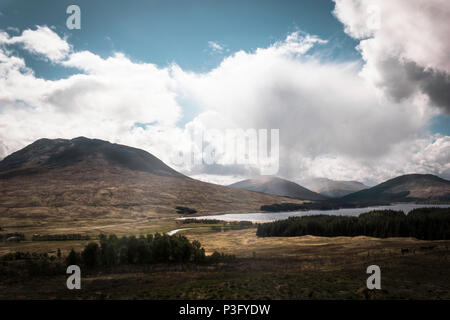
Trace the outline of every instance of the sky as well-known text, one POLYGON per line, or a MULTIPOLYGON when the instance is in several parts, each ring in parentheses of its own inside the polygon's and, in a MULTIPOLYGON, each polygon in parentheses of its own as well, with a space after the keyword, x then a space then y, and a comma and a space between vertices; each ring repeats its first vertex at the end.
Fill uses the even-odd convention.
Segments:
POLYGON ((197 0, 136 1, 44 1, 0 0, 0 159, 40 138, 70 138, 85 136, 129 145, 147 150, 181 172, 202 180, 225 184, 260 174, 261 163, 238 164, 228 161, 220 135, 204 136, 205 144, 214 150, 215 164, 174 161, 174 155, 195 149, 191 134, 200 130, 255 129, 279 129, 279 163, 276 175, 296 181, 311 177, 325 177, 338 180, 357 180, 372 185, 405 173, 431 173, 450 179, 450 45, 447 40, 449 32, 450 2, 442 0, 372 0, 298 1, 247 0, 241 1, 197 0), (66 8, 72 4, 79 5, 81 12, 81 29, 68 29, 66 8))

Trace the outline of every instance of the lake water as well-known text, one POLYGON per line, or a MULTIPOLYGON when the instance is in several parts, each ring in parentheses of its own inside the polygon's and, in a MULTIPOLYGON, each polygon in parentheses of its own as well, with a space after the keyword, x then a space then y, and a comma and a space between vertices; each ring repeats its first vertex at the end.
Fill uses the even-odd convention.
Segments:
POLYGON ((438 205, 414 204, 394 204, 395 205, 359 208, 355 208, 332 210, 315 210, 301 211, 279 212, 255 213, 232 214, 214 215, 209 216, 191 217, 197 219, 209 219, 229 221, 242 221, 263 222, 267 222, 286 219, 290 217, 324 214, 330 215, 334 215, 357 216, 362 213, 368 212, 374 210, 383 210, 388 209, 402 211, 406 214, 415 208, 432 207, 450 207, 450 204, 438 205))

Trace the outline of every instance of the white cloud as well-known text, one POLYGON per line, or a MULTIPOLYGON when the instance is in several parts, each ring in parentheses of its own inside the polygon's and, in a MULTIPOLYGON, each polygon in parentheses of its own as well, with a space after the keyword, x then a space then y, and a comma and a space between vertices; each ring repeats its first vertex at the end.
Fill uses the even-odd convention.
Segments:
MULTIPOLYGON (((428 107, 427 100, 421 94, 400 102, 387 100, 359 76, 360 68, 359 63, 335 63, 319 61, 306 53, 313 45, 323 43, 320 39, 295 33, 267 48, 260 48, 252 52, 241 51, 224 59, 220 66, 205 74, 187 73, 178 68, 174 68, 174 76, 184 94, 189 96, 205 110, 215 110, 221 117, 202 119, 202 127, 214 128, 228 120, 227 126, 246 128, 279 128, 281 144, 281 167, 280 174, 288 178, 316 175, 338 178, 378 181, 403 173, 412 159, 403 156, 399 162, 389 162, 407 153, 399 149, 399 145, 413 146, 424 139, 431 144, 430 140, 419 134, 420 130, 428 121, 434 111, 428 107)), ((447 168, 442 162, 434 162, 433 173, 449 175, 447 168)), ((415 161, 413 168, 417 171, 430 170, 423 162, 415 161)), ((445 154, 449 148, 448 144, 439 144, 435 147, 445 154)), ((418 154, 417 159, 426 154, 418 154)), ((219 167, 217 172, 224 171, 219 167)))
POLYGON ((381 0, 377 1, 369 0, 335 0, 336 6, 333 14, 344 24, 346 32, 353 37, 360 40, 359 49, 363 57, 365 64, 361 74, 368 80, 376 86, 383 89, 388 96, 396 101, 400 101, 422 95, 428 98, 433 105, 438 106, 450 114, 450 42, 446 40, 450 33, 450 2, 445 0, 381 0))
POLYGON ((52 61, 58 61, 64 59, 70 51, 70 45, 65 40, 60 38, 56 33, 46 26, 37 26, 36 30, 32 30, 30 29, 24 30, 20 36, 9 37, 5 32, 0 38, 0 44, 21 44, 24 48, 32 53, 42 55, 52 61))
MULTIPOLYGON (((381 182, 399 175, 414 173, 429 173, 439 175, 448 179, 450 178, 450 137, 437 134, 419 136, 411 140, 406 140, 393 146, 392 150, 383 157, 372 159, 357 159, 345 155, 333 156, 323 155, 315 158, 305 157, 298 158, 299 167, 304 168, 304 177, 332 177, 338 180, 357 180, 362 181, 370 185, 381 182)), ((299 181, 302 179, 295 179, 299 181)))
POLYGON ((213 41, 208 41, 208 46, 213 53, 222 53, 224 51, 224 47, 217 42, 213 41))
POLYGON ((326 63, 302 56, 312 45, 312 38, 298 39, 294 44, 289 36, 284 47, 281 42, 265 49, 259 49, 252 53, 242 51, 224 59, 220 66, 206 74, 185 73, 182 69, 174 69, 174 76, 185 94, 189 94, 205 110, 215 110, 232 121, 235 126, 245 128, 279 128, 286 147, 315 156, 325 153, 342 153, 359 157, 372 157, 382 155, 388 151, 391 145, 413 135, 422 126, 429 116, 420 100, 415 105, 391 103, 377 96, 377 92, 364 83, 358 75, 358 65, 353 63, 326 63), (361 135, 362 131, 371 140, 368 144, 361 135))
POLYGON ((7 27, 6 30, 16 33, 20 33, 20 29, 16 27, 7 27))

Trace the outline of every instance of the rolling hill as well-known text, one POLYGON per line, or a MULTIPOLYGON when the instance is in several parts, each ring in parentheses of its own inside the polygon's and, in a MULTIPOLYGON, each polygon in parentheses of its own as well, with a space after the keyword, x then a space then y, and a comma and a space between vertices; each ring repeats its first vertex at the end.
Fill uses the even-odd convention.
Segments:
POLYGON ((333 180, 325 178, 310 178, 299 181, 301 185, 313 191, 332 198, 337 198, 342 197, 355 192, 369 188, 369 187, 360 182, 356 181, 345 181, 333 180))
POLYGON ((370 188, 350 194, 341 198, 342 200, 351 202, 366 201, 406 202, 420 201, 443 202, 450 202, 450 181, 441 178, 430 174, 409 174, 394 178, 370 188))
POLYGON ((307 189, 291 181, 276 177, 258 177, 258 178, 243 180, 230 185, 230 187, 259 192, 267 194, 290 197, 291 198, 305 200, 323 200, 327 199, 327 197, 307 189))
POLYGON ((184 206, 196 209, 199 214, 258 211, 261 205, 279 202, 293 202, 291 199, 237 189, 194 180, 177 172, 146 151, 101 140, 81 137, 70 140, 64 139, 40 139, 0 161, 0 216, 5 217, 69 217, 102 217, 109 218, 143 216, 148 214, 175 213, 175 206, 184 206))

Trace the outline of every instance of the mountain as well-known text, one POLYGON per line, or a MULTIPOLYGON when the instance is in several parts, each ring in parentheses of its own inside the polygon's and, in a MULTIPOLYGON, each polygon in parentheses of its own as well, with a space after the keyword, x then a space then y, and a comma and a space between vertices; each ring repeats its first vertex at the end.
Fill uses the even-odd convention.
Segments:
POLYGON ((396 201, 400 202, 425 201, 446 202, 450 202, 450 181, 441 178, 430 174, 410 174, 400 176, 377 185, 371 188, 350 194, 341 198, 343 201, 383 201, 392 202, 396 201))
POLYGON ((117 166, 132 170, 147 172, 159 175, 163 175, 177 177, 183 176, 166 165, 160 160, 149 153, 142 150, 122 145, 114 144, 98 139, 90 139, 83 137, 79 137, 71 140, 59 139, 52 140, 50 139, 41 139, 18 151, 10 155, 0 162, 0 177, 8 177, 26 174, 44 172, 50 169, 62 168, 74 165, 81 162, 95 166, 96 165, 117 166))
POLYGON ((305 179, 299 182, 301 185, 313 191, 332 198, 337 198, 362 190, 369 188, 369 187, 360 182, 356 181, 338 181, 325 178, 308 178, 310 179, 305 179))
POLYGON ((269 194, 288 197, 296 199, 307 200, 324 200, 328 198, 317 193, 307 189, 291 181, 276 177, 259 177, 257 178, 244 180, 233 184, 229 185, 230 187, 259 192, 269 194))
POLYGON ((282 202, 292 202, 291 199, 236 189, 195 180, 181 174, 169 167, 156 157, 146 151, 101 140, 81 137, 70 140, 62 139, 41 139, 10 155, 0 161, 0 217, 61 217, 69 219, 83 217, 103 217, 107 218, 145 216, 163 213, 176 213, 175 206, 183 206, 197 210, 199 214, 259 211, 260 205, 282 202))

